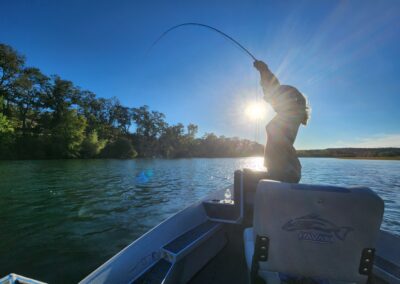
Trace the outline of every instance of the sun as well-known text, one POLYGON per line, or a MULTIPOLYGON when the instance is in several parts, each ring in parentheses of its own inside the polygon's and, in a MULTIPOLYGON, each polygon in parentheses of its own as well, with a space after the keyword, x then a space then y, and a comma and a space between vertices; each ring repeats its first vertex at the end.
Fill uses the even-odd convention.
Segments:
POLYGON ((266 109, 262 102, 250 102, 245 109, 245 113, 247 117, 248 117, 252 120, 256 120, 260 119, 264 117, 266 113, 266 109))

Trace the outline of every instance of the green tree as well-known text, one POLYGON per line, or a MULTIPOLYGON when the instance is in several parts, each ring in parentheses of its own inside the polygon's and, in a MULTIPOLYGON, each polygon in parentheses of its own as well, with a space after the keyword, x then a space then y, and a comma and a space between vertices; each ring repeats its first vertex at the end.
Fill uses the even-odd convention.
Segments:
POLYGON ((9 114, 10 107, 10 103, 12 100, 14 84, 19 74, 23 67, 25 62, 25 58, 21 55, 16 52, 10 45, 0 44, 0 97, 3 97, 2 104, 2 110, 4 115, 9 114))
POLYGON ((155 111, 150 111, 147 105, 141 107, 132 109, 132 118, 134 121, 136 126, 135 141, 136 145, 136 149, 138 149, 140 156, 145 157, 152 157, 157 155, 158 144, 158 140, 168 126, 165 120, 165 116, 163 113, 155 111))
POLYGON ((27 131, 27 128, 32 128, 38 121, 42 104, 42 99, 45 95, 48 84, 48 77, 42 74, 39 69, 35 68, 25 68, 21 73, 21 74, 15 81, 14 86, 15 94, 13 102, 18 109, 19 119, 21 121, 22 125, 21 124, 22 135, 25 135, 27 131))
MULTIPOLYGON (((148 106, 129 108, 121 104, 117 98, 99 98, 93 92, 76 87, 72 82, 55 75, 48 77, 40 72, 39 68, 25 67, 25 58, 8 45, 0 43, 0 158, 74 158, 79 157, 90 158, 94 157, 129 158, 136 156, 136 148, 140 157, 152 157, 157 156, 173 158, 182 157, 215 157, 252 155, 262 153, 263 148, 260 144, 247 140, 235 138, 228 138, 210 133, 201 138, 196 138, 198 126, 190 123, 186 128, 180 123, 170 126, 166 123, 164 113, 150 110, 148 106), (130 133, 131 129, 135 129, 135 134, 130 133), (106 146, 106 141, 111 141, 106 146)), ((347 150, 334 150, 335 154, 343 156, 354 155, 347 150)), ((363 155, 375 155, 373 151, 363 152, 363 155)), ((390 153, 397 154, 390 149, 390 153)))
POLYGON ((114 105, 112 111, 112 116, 114 117, 115 125, 122 133, 127 134, 129 133, 129 129, 131 125, 132 118, 132 114, 129 108, 123 106, 118 103, 119 104, 114 105))
POLYGON ((79 92, 79 90, 75 87, 71 81, 64 80, 57 76, 53 76, 51 84, 49 90, 43 98, 43 104, 45 108, 51 110, 53 123, 56 125, 59 123, 64 113, 66 113, 76 100, 76 97, 79 92))
POLYGON ((0 113, 0 158, 11 158, 12 156, 11 150, 14 140, 14 130, 11 123, 7 118, 7 117, 0 113))
POLYGON ((76 110, 68 110, 63 113, 58 122, 51 130, 50 148, 51 150, 50 157, 74 158, 79 157, 81 145, 85 137, 86 119, 82 116, 78 115, 76 110))
POLYGON ((118 138, 117 140, 109 144, 105 147, 101 153, 102 158, 126 159, 132 159, 136 157, 137 153, 134 148, 130 140, 126 138, 118 138))
POLYGON ((81 148, 81 157, 84 158, 94 158, 98 156, 101 150, 105 147, 107 141, 103 140, 99 140, 98 136, 96 131, 94 130, 86 136, 82 143, 81 148))
POLYGON ((180 123, 176 125, 166 127, 164 131, 159 140, 160 153, 162 157, 173 158, 181 157, 185 156, 186 152, 184 132, 184 125, 180 123))

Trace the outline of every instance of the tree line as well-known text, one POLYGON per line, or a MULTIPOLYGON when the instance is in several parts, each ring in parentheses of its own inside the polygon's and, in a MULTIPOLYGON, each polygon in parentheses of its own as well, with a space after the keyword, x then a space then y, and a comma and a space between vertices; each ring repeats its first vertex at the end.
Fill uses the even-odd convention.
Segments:
POLYGON ((371 158, 400 159, 400 148, 388 147, 386 148, 332 148, 317 150, 298 150, 297 153, 300 157, 324 157, 347 158, 371 158))
POLYGON ((122 105, 117 98, 101 98, 91 91, 82 89, 57 75, 46 76, 38 68, 26 66, 24 57, 9 45, 0 44, 0 159, 45 159, 68 158, 106 158, 163 157, 168 158, 191 157, 231 157, 261 155, 264 146, 248 140, 236 138, 219 137, 212 133, 207 133, 202 138, 197 138, 198 126, 190 123, 186 128, 183 124, 169 125, 163 113, 152 110, 147 106, 129 107, 122 105))

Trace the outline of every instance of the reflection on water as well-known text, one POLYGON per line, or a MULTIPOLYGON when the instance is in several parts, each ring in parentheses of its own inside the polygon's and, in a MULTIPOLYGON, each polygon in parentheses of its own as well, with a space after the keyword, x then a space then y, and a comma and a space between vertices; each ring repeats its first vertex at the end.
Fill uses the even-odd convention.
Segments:
MULTIPOLYGON (((225 159, 136 160, 130 161, 106 160, 36 161, 0 162, 0 276, 13 272, 55 283, 69 283, 78 281, 114 254, 152 227, 172 214, 217 189, 232 184, 233 170, 245 167, 262 167, 262 158, 231 158, 225 159)), ((366 185, 377 191, 386 203, 384 229, 400 234, 400 182, 398 176, 400 169, 400 161, 379 161, 324 159, 303 159, 303 183, 318 183, 336 185, 366 185)))

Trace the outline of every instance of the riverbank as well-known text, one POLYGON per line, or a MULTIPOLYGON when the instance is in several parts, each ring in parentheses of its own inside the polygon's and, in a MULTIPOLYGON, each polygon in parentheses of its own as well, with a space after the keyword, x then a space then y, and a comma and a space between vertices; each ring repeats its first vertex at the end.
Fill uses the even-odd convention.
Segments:
POLYGON ((322 149, 302 150, 298 150, 297 153, 299 157, 326 158, 354 159, 379 160, 400 160, 400 148, 395 148, 335 148, 322 149))
POLYGON ((395 156, 397 157, 336 157, 339 159, 348 159, 365 160, 396 160, 394 161, 400 160, 400 156, 395 156))
POLYGON ((392 157, 333 157, 311 156, 300 156, 300 158, 311 158, 334 159, 354 160, 380 160, 384 161, 386 160, 390 161, 391 160, 396 161, 400 160, 400 156, 392 157))

